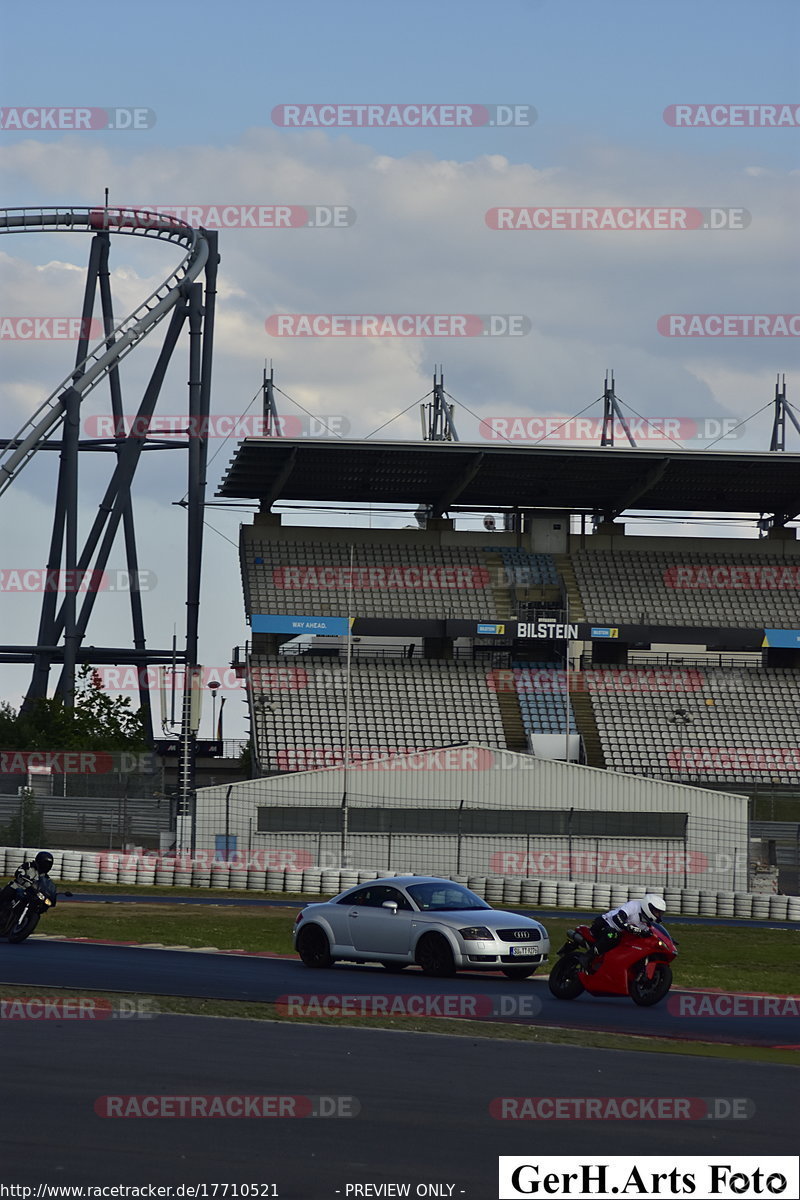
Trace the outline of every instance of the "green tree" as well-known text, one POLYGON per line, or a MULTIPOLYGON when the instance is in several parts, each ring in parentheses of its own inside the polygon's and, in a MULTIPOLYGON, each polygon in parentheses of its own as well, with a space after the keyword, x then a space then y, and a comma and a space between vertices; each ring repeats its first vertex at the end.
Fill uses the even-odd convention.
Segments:
POLYGON ((128 697, 111 698, 104 690, 99 676, 91 666, 83 665, 76 681, 75 706, 69 710, 59 698, 43 698, 35 701, 28 712, 18 713, 7 702, 0 702, 0 750, 95 750, 120 751, 148 749, 142 710, 134 710, 128 697))
POLYGON ((6 846, 42 846, 46 841, 43 810, 36 802, 33 791, 25 786, 21 791, 19 806, 7 826, 0 828, 0 836, 6 846))
POLYGON ((252 734, 241 749, 239 756, 240 769, 247 772, 248 778, 253 778, 252 743, 252 734))

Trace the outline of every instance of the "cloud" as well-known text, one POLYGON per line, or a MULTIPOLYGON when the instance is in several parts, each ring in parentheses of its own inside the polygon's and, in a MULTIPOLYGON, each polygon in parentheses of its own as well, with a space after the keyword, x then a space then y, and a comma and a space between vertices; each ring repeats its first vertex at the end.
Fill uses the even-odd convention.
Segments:
MULTIPOLYGON (((374 151, 366 137, 252 128, 237 143, 148 149, 128 143, 101 147, 69 135, 46 144, 26 140, 0 149, 10 203, 94 205, 109 185, 112 205, 347 205, 357 212, 352 228, 234 229, 222 230, 212 408, 221 413, 242 413, 259 389, 264 359, 273 358, 278 386, 312 412, 347 417, 353 436, 365 436, 390 420, 380 438, 419 438, 419 402, 430 390, 433 365, 442 362, 463 439, 478 438, 478 419, 493 414, 574 414, 598 399, 606 367, 615 367, 619 396, 643 415, 695 414, 743 416, 770 400, 776 370, 794 368, 798 343, 789 339, 669 339, 656 332, 659 315, 672 312, 790 312, 796 302, 796 265, 792 258, 797 176, 721 159, 570 141, 562 162, 514 163, 501 155, 441 160, 427 153, 392 156, 374 151), (753 221, 741 231, 640 232, 494 231, 484 221, 489 208, 529 206, 713 206, 747 209, 753 221), (531 321, 527 337, 427 338, 270 338, 264 321, 279 312, 523 314, 531 321)), ((175 624, 182 644, 185 510, 175 505, 185 492, 184 454, 146 454, 134 501, 141 535, 140 559, 158 573, 159 590, 147 604, 149 645, 162 645, 175 624)), ((80 310, 89 239, 71 235, 5 237, 0 277, 7 315, 70 315, 80 310)), ((208 519, 231 540, 207 533, 203 611, 203 657, 221 665, 245 631, 236 543, 241 514, 210 510, 208 519)), ((58 455, 41 454, 0 501, 4 560, 45 561, 58 455)), ((73 365, 74 347, 63 342, 7 342, 3 432, 9 437, 73 365)), ((178 248, 115 235, 112 239, 113 286, 118 320, 135 307, 174 269, 178 248)), ((126 359, 121 372, 125 411, 134 411, 157 354, 164 326, 126 359)), ((36 606, 0 596, 6 641, 34 641, 36 606)), ((186 338, 166 379, 158 412, 186 411, 186 338)), ((93 515, 111 459, 81 465, 83 526, 93 515)), ((121 638, 122 609, 99 605, 93 642, 121 638)), ((210 497, 234 449, 231 443, 211 443, 210 497)), ((109 412, 105 386, 85 400, 84 416, 109 412)), ((0 695, 19 690, 20 669, 1 668, 0 695)), ((736 446, 766 445, 763 423, 736 446)), ((281 412, 298 411, 279 395, 281 412)))

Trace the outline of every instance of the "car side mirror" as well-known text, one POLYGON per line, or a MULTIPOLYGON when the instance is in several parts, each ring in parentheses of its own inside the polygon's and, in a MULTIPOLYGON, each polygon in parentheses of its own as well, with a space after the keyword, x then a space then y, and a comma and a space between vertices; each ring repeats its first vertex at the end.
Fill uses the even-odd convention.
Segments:
POLYGON ((397 902, 389 900, 382 903, 381 907, 385 909, 391 910, 394 915, 398 910, 398 906, 397 902))

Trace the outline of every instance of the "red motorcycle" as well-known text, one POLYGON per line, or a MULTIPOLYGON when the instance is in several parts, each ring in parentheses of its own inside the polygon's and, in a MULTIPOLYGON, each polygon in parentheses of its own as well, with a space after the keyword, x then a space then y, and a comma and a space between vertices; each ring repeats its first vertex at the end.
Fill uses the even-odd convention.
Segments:
POLYGON ((595 963, 593 955, 594 939, 588 926, 583 925, 568 931, 566 943, 558 950, 559 960, 551 969, 548 982, 551 993, 559 999, 574 999, 585 991, 594 996, 630 996, 638 1006, 653 1006, 666 996, 672 984, 672 973, 669 963, 678 955, 677 945, 663 926, 655 923, 647 935, 624 929, 618 942, 595 963))

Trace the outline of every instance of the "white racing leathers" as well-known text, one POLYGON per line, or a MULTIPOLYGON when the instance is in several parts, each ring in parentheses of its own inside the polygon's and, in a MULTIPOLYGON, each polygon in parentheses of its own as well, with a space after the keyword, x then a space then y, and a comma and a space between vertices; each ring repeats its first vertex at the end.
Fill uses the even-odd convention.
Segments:
POLYGON ((641 900, 634 899, 601 915, 603 920, 614 930, 618 931, 626 927, 634 929, 639 932, 647 932, 650 928, 650 923, 646 918, 644 914, 641 900))

